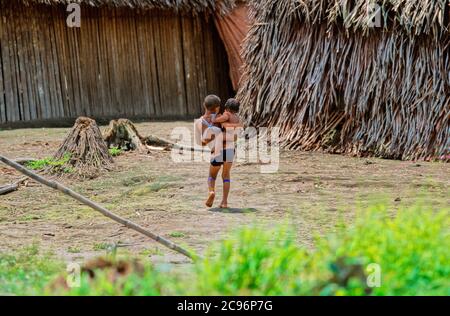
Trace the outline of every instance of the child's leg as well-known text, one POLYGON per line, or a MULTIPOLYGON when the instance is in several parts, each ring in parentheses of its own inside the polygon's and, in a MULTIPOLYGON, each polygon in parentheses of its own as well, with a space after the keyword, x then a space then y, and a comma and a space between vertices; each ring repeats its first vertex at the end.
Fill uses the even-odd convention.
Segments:
POLYGON ((231 173, 232 163, 229 162, 225 162, 223 166, 222 176, 223 180, 223 198, 220 207, 223 208, 227 208, 228 206, 228 197, 230 192, 231 186, 231 173))
POLYGON ((211 164, 210 168, 208 182, 209 195, 207 200, 205 204, 206 204, 207 207, 212 207, 215 197, 215 191, 216 179, 221 167, 219 166, 212 166, 211 164))

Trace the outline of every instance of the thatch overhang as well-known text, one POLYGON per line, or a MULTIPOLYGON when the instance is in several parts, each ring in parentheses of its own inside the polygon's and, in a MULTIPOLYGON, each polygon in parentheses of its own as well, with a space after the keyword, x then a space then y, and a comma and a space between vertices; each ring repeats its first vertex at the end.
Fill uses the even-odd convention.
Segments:
POLYGON ((250 5, 251 26, 244 48, 244 69, 239 97, 243 105, 243 114, 250 125, 281 128, 282 145, 289 148, 310 150, 325 149, 334 152, 342 152, 405 159, 425 159, 448 156, 450 149, 450 61, 449 2, 441 0, 393 0, 377 1, 382 11, 381 27, 368 27, 367 0, 342 1, 332 0, 253 0, 250 5))
POLYGON ((56 5, 60 4, 67 5, 72 3, 76 3, 96 7, 109 7, 120 8, 143 9, 155 9, 172 10, 184 13, 206 13, 225 14, 231 10, 235 5, 236 0, 16 0, 28 4, 33 4, 37 3, 39 4, 56 5))
POLYGON ((449 0, 333 0, 252 0, 251 5, 251 15, 256 23, 265 23, 276 22, 280 30, 294 22, 312 25, 326 24, 330 27, 338 26, 350 31, 362 32, 366 35, 380 30, 389 31, 400 29, 409 35, 433 34, 449 34, 450 29, 449 6, 449 0), (381 25, 376 28, 369 26, 368 19, 373 18, 368 13, 369 5, 377 5, 381 16, 381 25))

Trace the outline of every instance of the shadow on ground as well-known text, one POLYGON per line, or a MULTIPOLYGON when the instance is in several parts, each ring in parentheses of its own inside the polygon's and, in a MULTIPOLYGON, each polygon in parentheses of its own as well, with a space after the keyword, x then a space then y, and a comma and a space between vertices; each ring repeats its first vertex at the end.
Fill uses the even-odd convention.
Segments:
POLYGON ((209 209, 210 212, 227 213, 253 213, 258 211, 257 209, 251 208, 213 208, 209 209))

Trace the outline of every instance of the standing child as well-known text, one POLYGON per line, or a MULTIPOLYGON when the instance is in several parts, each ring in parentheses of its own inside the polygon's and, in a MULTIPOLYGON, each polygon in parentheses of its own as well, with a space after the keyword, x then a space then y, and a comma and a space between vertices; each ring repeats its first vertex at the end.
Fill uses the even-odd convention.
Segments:
POLYGON ((221 168, 223 167, 222 173, 223 185, 223 196, 220 208, 228 208, 228 198, 231 187, 231 170, 235 155, 235 142, 237 137, 236 128, 242 127, 239 116, 238 115, 240 104, 236 99, 229 99, 225 105, 225 110, 224 114, 216 116, 213 120, 213 123, 220 123, 222 128, 222 133, 216 136, 215 148, 211 162, 209 177, 209 195, 205 204, 209 207, 212 207, 215 197, 215 184, 217 176, 221 168))
POLYGON ((220 98, 214 95, 210 95, 205 98, 204 105, 205 111, 204 115, 200 118, 201 128, 197 128, 201 133, 200 137, 202 146, 208 145, 214 152, 215 144, 215 138, 223 132, 219 124, 213 123, 218 114, 220 110, 221 102, 220 98))
POLYGON ((223 166, 222 176, 224 185, 224 192, 222 202, 219 207, 227 208, 228 203, 228 197, 231 185, 230 174, 235 153, 235 148, 234 143, 236 139, 236 134, 234 129, 242 127, 237 113, 239 112, 239 102, 234 99, 228 100, 225 106, 225 114, 219 115, 221 101, 220 98, 214 95, 206 96, 204 103, 205 113, 195 124, 196 138, 198 144, 204 146, 209 145, 212 151, 211 163, 209 173, 208 183, 209 195, 205 204, 209 207, 212 207, 215 197, 216 178, 223 166))

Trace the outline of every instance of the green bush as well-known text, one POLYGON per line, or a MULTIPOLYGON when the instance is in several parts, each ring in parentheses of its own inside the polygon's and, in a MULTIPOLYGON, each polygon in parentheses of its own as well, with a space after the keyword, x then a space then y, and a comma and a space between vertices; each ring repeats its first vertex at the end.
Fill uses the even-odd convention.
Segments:
POLYGON ((267 231, 254 228, 249 228, 238 232, 236 238, 222 242, 218 248, 213 250, 206 259, 198 263, 196 271, 197 279, 196 291, 201 295, 286 295, 298 292, 302 285, 300 275, 308 261, 307 252, 303 249, 298 247, 292 233, 281 228, 267 231), (214 252, 218 255, 213 256, 214 252))
MULTIPOLYGON (((385 205, 371 207, 368 213, 361 217, 355 225, 347 231, 342 232, 327 242, 323 240, 319 245, 319 258, 329 258, 331 253, 336 253, 335 257, 344 256, 354 258, 361 258, 363 264, 376 263, 382 268, 382 285, 373 289, 373 295, 450 295, 450 263, 449 214, 447 209, 436 214, 420 205, 401 211, 393 218, 388 215, 388 211, 385 205)), ((340 294, 355 294, 351 289, 341 289, 340 294)))
POLYGON ((40 254, 37 244, 22 249, 15 255, 10 255, 0 254, 0 295, 38 295, 43 293, 43 289, 48 282, 54 278, 55 274, 62 270, 62 264, 53 260, 49 254, 44 255, 40 254))
POLYGON ((418 206, 401 211, 393 218, 388 215, 386 206, 380 205, 371 208, 366 212, 359 215, 355 223, 350 227, 341 226, 338 232, 325 238, 317 238, 314 251, 307 251, 296 245, 292 236, 283 231, 277 230, 265 232, 253 229, 248 229, 240 233, 236 241, 226 241, 221 245, 217 256, 212 259, 206 259, 198 265, 198 282, 200 294, 214 293, 220 294, 283 295, 442 295, 450 295, 450 246, 448 209, 437 213, 418 206), (366 278, 372 275, 367 270, 370 264, 376 264, 381 270, 381 287, 368 287, 366 278))

